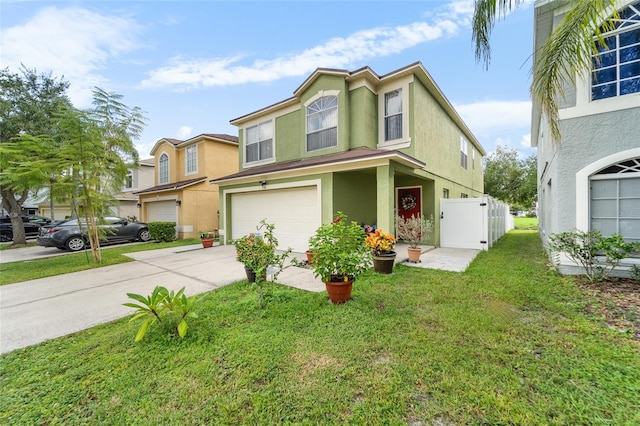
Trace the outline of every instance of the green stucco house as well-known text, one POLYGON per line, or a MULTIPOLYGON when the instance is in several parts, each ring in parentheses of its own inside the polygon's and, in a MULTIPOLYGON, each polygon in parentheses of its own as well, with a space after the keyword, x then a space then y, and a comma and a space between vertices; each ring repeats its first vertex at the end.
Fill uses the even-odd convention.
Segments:
POLYGON ((263 219, 275 224, 275 232, 281 246, 305 252, 309 238, 321 224, 331 221, 337 211, 342 211, 352 220, 394 233, 394 218, 396 214, 407 216, 420 213, 434 219, 436 227, 431 245, 439 245, 440 198, 478 197, 483 194, 482 158, 486 153, 422 64, 418 62, 381 76, 368 67, 353 71, 319 68, 294 91, 295 96, 230 121, 239 129, 239 172, 210 181, 220 187, 220 228, 223 244, 256 230, 256 225, 263 219))

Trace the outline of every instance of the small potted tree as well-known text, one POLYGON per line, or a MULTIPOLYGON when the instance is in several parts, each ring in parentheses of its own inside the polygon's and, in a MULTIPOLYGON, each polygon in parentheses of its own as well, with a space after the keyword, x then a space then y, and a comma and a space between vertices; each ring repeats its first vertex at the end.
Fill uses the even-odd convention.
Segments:
POLYGON ((244 264, 245 269, 249 282, 255 282, 259 289, 260 295, 259 303, 262 307, 262 285, 266 280, 268 272, 274 282, 277 278, 278 274, 282 271, 285 261, 293 249, 289 248, 284 251, 277 252, 278 241, 274 234, 275 225, 267 223, 264 218, 260 223, 259 229, 265 228, 264 234, 251 233, 233 241, 236 250, 237 260, 244 264))
POLYGON ((203 248, 207 248, 212 247, 216 236, 216 232, 214 231, 200 231, 199 234, 200 234, 200 238, 203 248))
POLYGON ((426 219, 421 215, 413 215, 407 218, 397 215, 396 218, 396 225, 397 239, 407 242, 409 245, 408 251, 409 261, 415 263, 420 262, 421 248, 418 246, 430 238, 433 232, 433 219, 426 219))
POLYGON ((395 239, 391 234, 383 232, 380 228, 374 231, 369 233, 365 240, 365 242, 372 252, 374 271, 379 273, 388 274, 392 273, 394 264, 395 263, 396 253, 394 250, 395 244, 395 239))
POLYGON ((348 222, 347 217, 344 213, 338 212, 336 217, 331 223, 320 226, 309 241, 309 249, 313 254, 311 265, 314 270, 314 276, 319 278, 325 283, 330 300, 335 304, 342 304, 349 300, 351 296, 353 281, 363 272, 371 266, 371 251, 365 243, 366 234, 357 222, 348 222))

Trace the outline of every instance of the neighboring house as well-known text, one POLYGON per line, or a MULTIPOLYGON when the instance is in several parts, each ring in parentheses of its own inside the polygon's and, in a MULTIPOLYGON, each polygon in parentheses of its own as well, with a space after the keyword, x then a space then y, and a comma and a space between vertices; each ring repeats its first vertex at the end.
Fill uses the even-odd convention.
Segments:
MULTIPOLYGON (((565 97, 559 109, 561 138, 559 142, 552 141, 547 118, 541 113, 539 104, 534 101, 532 123, 532 145, 538 148, 538 209, 540 234, 546 245, 551 234, 574 230, 599 230, 606 236, 618 232, 628 241, 640 241, 640 1, 620 0, 618 4, 620 17, 615 30, 605 35, 607 48, 592 60, 592 69, 585 75, 576 75, 576 87, 565 87, 565 97)), ((563 1, 538 0, 535 4, 535 41, 534 52, 538 50, 566 12, 563 1)), ((575 268, 560 264, 560 271, 564 273, 577 272, 575 268)))
POLYGON ((257 223, 263 219, 273 224, 281 247, 291 247, 297 252, 305 251, 310 237, 322 223, 330 222, 338 210, 344 212, 350 220, 378 227, 393 233, 395 212, 402 215, 421 214, 435 219, 436 229, 430 244, 439 244, 440 198, 477 197, 483 194, 482 158, 485 151, 446 98, 421 63, 415 63, 382 76, 367 67, 353 71, 319 68, 304 81, 291 98, 230 121, 239 128, 239 173, 211 180, 220 186, 221 208, 221 232, 226 242, 256 230, 257 223))
POLYGON ((151 152, 155 159, 155 186, 137 192, 141 206, 140 215, 141 221, 148 222, 162 221, 167 222, 176 222, 177 238, 191 238, 198 237, 198 231, 210 231, 219 228, 218 219, 218 186, 209 184, 208 180, 233 173, 238 170, 238 137, 226 134, 202 134, 187 140, 164 138, 157 141, 151 152))
POLYGON ((118 201, 117 205, 111 208, 113 215, 121 218, 134 217, 140 220, 140 214, 139 199, 136 192, 151 187, 155 185, 155 158, 148 158, 139 161, 139 167, 135 168, 130 168, 126 177, 122 192, 113 195, 118 201))
MULTIPOLYGON (((147 158, 139 161, 138 167, 129 167, 127 176, 123 185, 122 191, 113 195, 117 202, 115 205, 110 208, 113 215, 124 218, 131 217, 140 218, 138 197, 134 192, 154 185, 154 158, 147 158)), ((44 201, 38 204, 38 210, 40 215, 48 217, 53 217, 58 220, 81 214, 83 210, 81 204, 74 209, 70 203, 54 203, 54 213, 52 216, 50 202, 48 199, 48 191, 45 190, 46 194, 40 198, 44 201)))

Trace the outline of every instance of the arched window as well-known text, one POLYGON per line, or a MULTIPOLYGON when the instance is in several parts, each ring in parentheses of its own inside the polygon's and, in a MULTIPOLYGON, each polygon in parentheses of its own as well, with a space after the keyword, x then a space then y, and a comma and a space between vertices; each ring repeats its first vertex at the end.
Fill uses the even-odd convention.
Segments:
POLYGON ((628 241, 640 241, 640 157, 638 157, 610 165, 590 177, 590 225, 591 229, 600 231, 604 236, 609 236, 614 233, 619 233, 628 241))
POLYGON ((312 151, 337 146, 338 106, 338 101, 337 96, 324 96, 309 104, 306 109, 307 139, 306 137, 307 151, 312 151))
POLYGON ((164 184, 169 183, 169 158, 167 154, 163 153, 160 157, 158 163, 158 184, 164 184))
POLYGON ((614 30, 604 34, 606 47, 599 47, 599 53, 592 56, 591 93, 592 100, 602 99, 640 92, 640 0, 619 11, 619 19, 613 20, 614 30))

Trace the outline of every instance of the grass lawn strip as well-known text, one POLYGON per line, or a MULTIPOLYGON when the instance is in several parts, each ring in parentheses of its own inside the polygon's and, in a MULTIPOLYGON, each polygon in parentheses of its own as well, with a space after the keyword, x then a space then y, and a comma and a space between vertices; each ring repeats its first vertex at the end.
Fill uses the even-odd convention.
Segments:
POLYGON ((245 280, 206 294, 196 309, 200 317, 192 321, 186 339, 169 338, 161 329, 152 329, 142 342, 133 344, 136 326, 125 319, 0 356, 0 424, 314 424, 332 425, 355 424, 524 424, 529 425, 640 424, 640 345, 623 334, 612 330, 585 314, 585 299, 570 277, 561 277, 547 267, 547 260, 536 231, 511 231, 487 252, 480 253, 464 274, 399 266, 389 275, 367 273, 354 285, 353 300, 342 306, 331 305, 324 294, 314 294, 274 284, 268 287, 262 311, 257 308, 257 292, 245 280))
POLYGON ((41 259, 0 264, 0 285, 4 285, 68 273, 134 261, 135 260, 124 255, 126 253, 174 247, 199 243, 199 239, 185 239, 166 243, 158 242, 151 242, 139 244, 115 246, 109 246, 108 250, 102 250, 102 262, 98 264, 94 263, 90 254, 83 252, 69 254, 41 259))

